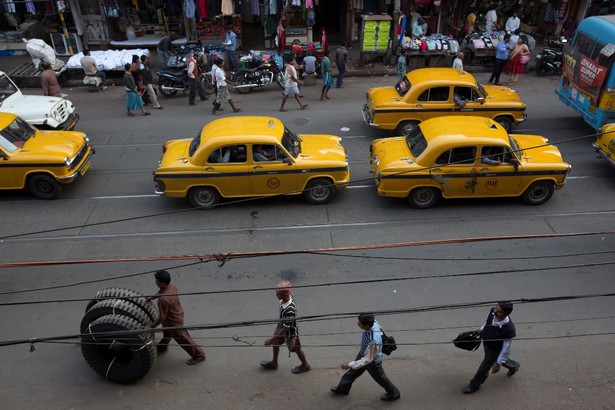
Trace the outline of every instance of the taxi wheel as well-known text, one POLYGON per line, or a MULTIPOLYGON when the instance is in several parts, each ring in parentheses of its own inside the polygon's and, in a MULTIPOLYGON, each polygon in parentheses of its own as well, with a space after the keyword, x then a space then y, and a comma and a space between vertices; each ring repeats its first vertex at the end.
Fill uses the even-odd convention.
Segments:
POLYGON ((409 204, 414 208, 423 209, 429 208, 435 206, 438 201, 439 201, 441 194, 439 190, 435 188, 429 187, 421 187, 415 189, 411 191, 408 197, 409 204))
POLYGON ((216 189, 207 187, 195 187, 190 190, 188 195, 191 205, 196 208, 207 209, 211 209, 216 207, 220 201, 220 195, 216 189))
POLYGON ((396 130, 398 136, 399 135, 408 135, 418 124, 418 122, 414 121, 402 121, 398 126, 396 130))
POLYGON ((37 174, 32 176, 28 179, 27 186, 29 192, 34 196, 41 199, 48 199, 46 200, 54 199, 61 193, 62 189, 60 184, 52 177, 48 175, 44 174, 37 174))
POLYGON ((531 184, 529 188, 525 191, 523 195, 523 199, 526 204, 533 205, 539 205, 544 203, 550 199, 553 194, 555 189, 553 183, 549 181, 538 181, 531 184))
POLYGON ((510 118, 506 117, 499 117, 495 120, 508 132, 510 132, 512 129, 514 125, 513 121, 510 118))
POLYGON ((336 189, 332 182, 326 179, 321 178, 310 181, 307 185, 304 191, 304 197, 307 202, 311 204, 325 204, 330 203, 333 199, 336 193, 336 189))

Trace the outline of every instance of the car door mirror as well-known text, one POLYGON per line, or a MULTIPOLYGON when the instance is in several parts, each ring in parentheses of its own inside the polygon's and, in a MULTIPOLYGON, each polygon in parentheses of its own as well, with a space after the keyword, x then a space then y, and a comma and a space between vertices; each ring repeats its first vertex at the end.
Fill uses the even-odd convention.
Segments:
POLYGON ((2 160, 7 160, 8 158, 8 157, 4 152, 0 151, 0 158, 4 159, 2 160))
POLYGON ((515 158, 510 158, 509 162, 515 167, 515 170, 517 170, 519 166, 520 162, 519 159, 515 158))
POLYGON ((287 157, 283 159, 282 162, 286 164, 291 165, 291 163, 290 158, 287 157))
POLYGON ((485 103, 485 99, 483 97, 479 97, 476 101, 480 103, 480 104, 484 104, 485 103))

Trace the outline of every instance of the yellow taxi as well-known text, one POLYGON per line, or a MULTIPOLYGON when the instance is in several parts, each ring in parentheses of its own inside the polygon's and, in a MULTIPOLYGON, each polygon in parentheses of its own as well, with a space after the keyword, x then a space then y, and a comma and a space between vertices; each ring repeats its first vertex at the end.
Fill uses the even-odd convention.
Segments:
POLYGON ((80 176, 84 175, 90 166, 90 158, 94 152, 85 133, 72 131, 42 131, 35 128, 19 117, 14 114, 0 113, 0 189, 11 190, 26 188, 35 197, 43 199, 54 199, 62 192, 62 185, 69 184, 80 176))
POLYGON ((436 118, 422 122, 406 136, 373 140, 370 151, 372 168, 379 196, 407 198, 411 206, 417 208, 428 208, 433 206, 442 198, 521 197, 527 204, 538 205, 548 201, 556 189, 563 187, 571 168, 563 159, 557 147, 549 144, 545 137, 534 135, 508 134, 504 128, 492 119, 476 117, 453 116, 445 118, 436 118))
POLYGON ((372 88, 367 91, 367 101, 363 107, 362 114, 365 122, 372 127, 387 130, 393 130, 399 135, 405 135, 418 124, 425 120, 437 117, 453 115, 477 116, 490 118, 498 122, 509 132, 514 125, 526 120, 525 110, 526 106, 516 91, 504 86, 482 85, 469 73, 451 68, 425 68, 411 71, 394 86, 372 88))
POLYGON ((599 155, 607 161, 610 166, 615 167, 615 124, 607 124, 602 127, 601 132, 596 141, 593 145, 599 155))
POLYGON ((155 193, 169 197, 188 198, 193 207, 208 209, 215 207, 222 198, 253 197, 303 194, 306 201, 312 204, 325 204, 332 201, 338 189, 345 187, 349 183, 350 175, 346 152, 339 136, 312 134, 296 134, 290 130, 277 118, 253 116, 220 118, 204 126, 199 135, 194 138, 168 141, 163 147, 163 155, 158 168, 154 171, 155 193))

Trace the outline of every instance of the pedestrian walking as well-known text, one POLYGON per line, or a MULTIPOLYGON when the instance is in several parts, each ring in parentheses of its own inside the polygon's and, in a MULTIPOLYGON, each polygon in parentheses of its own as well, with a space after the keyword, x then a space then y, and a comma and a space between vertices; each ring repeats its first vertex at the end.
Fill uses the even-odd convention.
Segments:
POLYGON ((463 388, 462 392, 466 394, 471 394, 477 391, 487 378, 490 370, 492 374, 498 373, 502 365, 509 369, 507 374, 509 378, 519 370, 520 364, 510 358, 511 346, 512 340, 516 335, 515 327, 509 316, 513 309, 513 304, 508 302, 501 302, 491 309, 485 323, 478 331, 482 336, 484 352, 484 358, 475 375, 467 386, 463 388))
POLYGON ((453 62, 452 67, 453 68, 458 70, 463 71, 463 63, 464 53, 460 51, 460 52, 457 53, 456 57, 453 62))
POLYGON ((354 381, 366 371, 379 385, 385 389, 386 393, 381 396, 381 400, 386 401, 393 401, 400 398, 400 393, 398 389, 387 377, 382 366, 382 360, 383 356, 382 347, 382 331, 379 322, 375 320, 374 315, 365 313, 359 315, 357 325, 364 331, 361 340, 361 347, 354 361, 342 363, 341 368, 348 371, 342 377, 338 385, 330 388, 333 394, 348 395, 354 381))
POLYGON ((173 327, 184 327, 184 311, 178 296, 178 291, 175 285, 171 283, 171 278, 169 272, 165 270, 160 270, 155 273, 155 282, 159 289, 156 295, 159 312, 159 318, 150 325, 151 330, 162 324, 163 328, 163 337, 157 345, 157 349, 158 353, 165 353, 172 338, 192 357, 185 363, 192 365, 205 361, 206 357, 204 350, 198 345, 194 341, 186 329, 178 329, 168 330, 164 328, 173 327))
POLYGON ((224 43, 225 49, 225 58, 230 67, 231 72, 235 72, 239 66, 236 55, 236 49, 237 39, 236 35, 233 31, 230 25, 226 27, 226 35, 224 43))
POLYGON ((157 46, 157 50, 158 56, 160 60, 160 67, 162 70, 166 70, 168 61, 171 55, 174 54, 175 50, 173 43, 177 38, 174 34, 169 35, 171 36, 167 36, 160 40, 157 46))
POLYGON ((290 95, 294 95, 295 98, 302 110, 308 107, 308 104, 302 104, 300 98, 300 91, 298 85, 303 82, 297 79, 297 75, 296 64, 296 57, 293 55, 286 65, 285 72, 285 85, 284 94, 281 105, 279 111, 287 111, 284 107, 287 100, 290 95))
POLYGON ((80 63, 84 70, 85 76, 96 76, 100 78, 101 82, 101 89, 106 89, 106 75, 104 71, 99 71, 97 65, 96 61, 90 54, 90 49, 84 49, 83 54, 84 56, 80 59, 80 63))
POLYGON ((405 51, 401 51, 397 62, 397 72, 399 80, 404 79, 407 73, 407 62, 406 53, 405 51))
POLYGON ((189 105, 196 105, 195 100, 197 92, 197 79, 199 74, 198 71, 198 66, 197 62, 195 58, 195 54, 193 51, 187 61, 187 71, 188 81, 190 86, 189 101, 189 105))
POLYGON ((39 64, 39 68, 41 71, 41 85, 45 96, 52 96, 63 97, 65 96, 62 92, 61 88, 58 81, 56 73, 52 70, 50 64, 44 61, 39 64))
POLYGON ((338 75, 336 79, 336 88, 341 88, 346 71, 347 64, 348 60, 348 52, 346 47, 346 43, 342 43, 342 44, 336 51, 336 63, 338 70, 338 75))
POLYGON ((523 73, 525 66, 530 58, 530 51, 528 47, 521 36, 517 42, 510 54, 509 60, 505 67, 505 71, 509 74, 508 84, 512 85, 517 83, 519 75, 523 73))
POLYGON ((164 109, 159 103, 155 90, 153 86, 153 74, 151 73, 151 69, 149 57, 145 55, 141 55, 141 60, 142 64, 141 75, 143 85, 146 89, 147 94, 153 103, 153 107, 156 109, 164 109))
POLYGON ((328 57, 330 53, 329 50, 325 50, 324 55, 321 61, 321 74, 323 85, 321 93, 320 101, 324 101, 326 99, 330 99, 328 92, 331 87, 332 83, 331 68, 331 63, 329 57, 328 57))
POLYGON ((131 63, 126 63, 124 67, 125 71, 123 78, 123 82, 125 89, 127 116, 136 116, 132 112, 132 110, 140 109, 143 115, 150 115, 150 112, 145 111, 143 101, 141 97, 138 92, 137 87, 135 80, 131 71, 131 63))
POLYGON ((241 108, 236 107, 234 103, 231 98, 230 94, 227 87, 227 81, 225 73, 223 69, 224 60, 220 58, 214 59, 215 71, 212 66, 212 74, 214 77, 214 83, 217 90, 216 96, 212 110, 212 115, 218 115, 222 114, 219 111, 222 99, 225 99, 233 109, 233 112, 237 112, 241 111, 241 108))
POLYGON ((510 52, 510 47, 509 42, 511 35, 507 33, 504 35, 503 40, 498 43, 496 49, 496 54, 493 65, 493 69, 490 77, 488 82, 497 85, 501 85, 500 80, 500 76, 502 71, 508 60, 510 52))
POLYGON ((301 347, 296 319, 297 311, 295 300, 292 296, 291 282, 287 280, 283 280, 278 283, 275 293, 280 302, 279 313, 280 321, 275 329, 273 337, 265 341, 265 346, 272 346, 273 352, 273 357, 271 361, 261 361, 261 366, 266 369, 275 371, 278 367, 278 358, 281 345, 286 344, 290 353, 296 353, 301 362, 299 366, 292 368, 292 373, 299 374, 308 372, 311 368, 301 347))

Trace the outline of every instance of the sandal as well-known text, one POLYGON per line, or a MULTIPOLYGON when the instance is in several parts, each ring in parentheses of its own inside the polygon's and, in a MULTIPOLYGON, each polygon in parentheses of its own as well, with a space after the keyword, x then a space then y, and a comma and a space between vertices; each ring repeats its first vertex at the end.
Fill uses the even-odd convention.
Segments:
POLYGON ((292 369, 292 373, 297 374, 299 374, 307 372, 311 370, 311 368, 302 364, 299 366, 295 367, 292 369))
POLYGON ((277 365, 270 361, 261 361, 260 365, 264 368, 270 370, 275 370, 277 369, 277 365))
POLYGON ((149 112, 144 112, 142 115, 144 116, 151 115, 151 113, 149 112))
POLYGON ((301 110, 303 110, 309 106, 309 104, 303 104, 305 105, 301 106, 301 110))
POLYGON ((193 365, 197 364, 206 360, 206 357, 204 356, 202 357, 193 357, 186 362, 189 365, 193 365))
POLYGON ((136 115, 132 113, 128 113, 127 116, 132 117, 134 117, 136 115))

